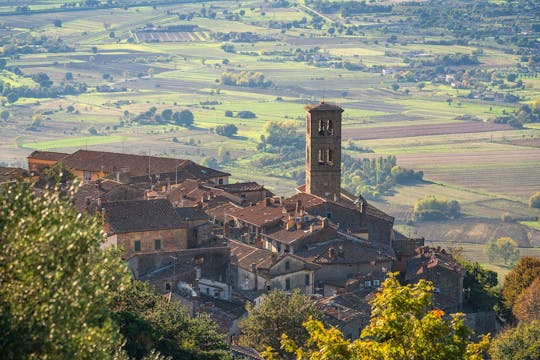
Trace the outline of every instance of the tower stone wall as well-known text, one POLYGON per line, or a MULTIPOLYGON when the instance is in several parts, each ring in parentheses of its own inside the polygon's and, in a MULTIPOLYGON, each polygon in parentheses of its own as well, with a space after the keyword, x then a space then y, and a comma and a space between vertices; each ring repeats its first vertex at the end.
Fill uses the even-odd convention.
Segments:
POLYGON ((338 106, 322 102, 318 104, 306 107, 306 192, 315 195, 325 198, 332 199, 340 196, 341 188, 341 138, 342 116, 343 109, 338 106))

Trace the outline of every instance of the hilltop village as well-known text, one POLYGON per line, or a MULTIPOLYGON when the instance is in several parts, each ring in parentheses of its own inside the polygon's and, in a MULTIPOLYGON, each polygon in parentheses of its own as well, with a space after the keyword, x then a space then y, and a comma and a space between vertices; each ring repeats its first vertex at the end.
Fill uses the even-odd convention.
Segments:
POLYGON ((184 304, 193 316, 202 312, 208 313, 233 343, 238 331, 237 322, 244 314, 246 300, 257 302, 270 289, 295 290, 310 295, 325 315, 327 322, 339 328, 347 338, 356 339, 370 318, 369 301, 389 272, 399 271, 401 282, 412 283, 426 278, 435 284, 435 305, 449 313, 462 310, 464 271, 456 260, 442 249, 424 246, 424 238, 408 238, 393 229, 394 219, 368 202, 362 197, 356 197, 341 189, 341 129, 343 108, 322 102, 306 107, 306 179, 293 196, 283 198, 255 182, 229 183, 231 174, 199 165, 189 160, 86 150, 80 150, 71 154, 36 150, 28 156, 28 170, 13 168, 0 168, 2 183, 19 178, 34 179, 37 192, 46 185, 43 175, 47 169, 59 164, 69 169, 82 183, 74 195, 73 203, 81 213, 101 214, 107 239, 103 246, 122 246, 124 258, 135 278, 147 282, 159 293, 184 304))

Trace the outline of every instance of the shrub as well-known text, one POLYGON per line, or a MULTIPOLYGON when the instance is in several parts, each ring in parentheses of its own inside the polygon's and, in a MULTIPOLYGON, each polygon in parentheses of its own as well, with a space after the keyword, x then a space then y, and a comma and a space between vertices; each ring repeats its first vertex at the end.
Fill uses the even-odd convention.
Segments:
POLYGON ((540 192, 535 192, 529 199, 529 206, 532 208, 540 208, 540 192))
POLYGON ((417 200, 414 206, 414 218, 417 220, 438 220, 459 217, 460 209, 460 205, 458 201, 454 200, 439 199, 432 195, 427 195, 422 199, 417 200))

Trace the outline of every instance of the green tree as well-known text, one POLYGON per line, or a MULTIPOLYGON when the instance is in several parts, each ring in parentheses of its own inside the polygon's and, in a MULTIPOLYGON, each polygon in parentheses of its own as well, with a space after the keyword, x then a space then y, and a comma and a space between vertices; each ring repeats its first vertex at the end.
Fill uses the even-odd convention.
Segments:
POLYGON ((161 116, 164 120, 168 122, 172 120, 173 115, 173 111, 169 109, 164 109, 161 114, 161 116))
POLYGON ((303 344, 308 338, 308 333, 302 324, 311 318, 316 319, 320 319, 323 315, 315 308, 315 304, 305 295, 296 290, 289 294, 276 289, 265 295, 260 304, 256 305, 252 303, 248 302, 246 308, 248 316, 239 324, 243 334, 241 339, 242 343, 251 346, 260 351, 265 350, 268 346, 279 353, 280 359, 290 357, 283 349, 280 349, 280 338, 281 334, 286 334, 288 338, 303 344))
POLYGON ((49 191, 36 199, 32 188, 24 183, 0 187, 0 327, 2 334, 0 345, 3 359, 45 358, 58 359, 106 359, 119 355, 123 340, 116 325, 107 310, 110 306, 116 293, 123 290, 129 283, 128 272, 118 253, 111 250, 99 250, 104 240, 102 227, 95 217, 82 216, 72 206, 67 197, 60 196, 58 192, 49 191))
POLYGON ((0 112, 0 117, 3 121, 7 121, 9 119, 10 115, 10 113, 6 110, 4 110, 0 112))
POLYGON ((508 329, 497 336, 492 342, 489 353, 493 360, 538 360, 540 352, 540 321, 534 321, 530 322, 523 322, 518 324, 517 327, 508 329))
POLYGON ((529 199, 529 206, 532 208, 540 208, 540 192, 535 192, 529 199))
POLYGON ((173 120, 177 125, 187 127, 192 126, 194 122, 194 117, 193 113, 189 110, 185 109, 180 112, 175 112, 173 116, 173 120))
POLYGON ((447 317, 442 310, 434 309, 432 294, 434 287, 429 281, 421 280, 416 284, 403 286, 398 283, 397 274, 390 274, 388 279, 383 283, 380 291, 371 303, 372 313, 370 324, 362 331, 361 338, 352 342, 344 339, 340 331, 334 328, 326 329, 319 321, 311 320, 305 323, 310 336, 305 348, 297 348, 297 343, 284 334, 282 344, 286 350, 296 352, 297 359, 321 360, 326 359, 344 360, 369 359, 400 360, 404 359, 415 360, 425 359, 436 360, 458 359, 481 360, 489 344, 488 337, 482 337, 479 343, 472 342, 472 331, 464 325, 462 315, 458 314, 447 317))
POLYGON ((512 270, 506 275, 503 286, 502 293, 505 305, 510 309, 513 308, 519 295, 527 288, 530 286, 536 277, 540 276, 540 257, 523 256, 512 270))
POLYGON ((228 124, 224 125, 216 126, 215 131, 216 134, 228 137, 233 137, 236 133, 237 135, 238 128, 233 124, 228 124))
POLYGON ((517 243, 510 237, 503 237, 493 241, 493 240, 487 243, 485 249, 488 256, 490 262, 499 257, 503 259, 505 265, 509 263, 513 263, 519 259, 520 255, 519 251, 517 247, 517 243))
POLYGON ((164 356, 169 356, 175 359, 201 359, 209 360, 226 358, 224 337, 217 332, 216 324, 207 316, 202 316, 195 318, 190 318, 185 309, 178 302, 169 302, 165 298, 150 291, 145 283, 138 281, 133 281, 127 289, 116 296, 112 308, 113 316, 126 340, 124 348, 130 357, 139 359, 150 354, 154 349, 164 356))
POLYGON ((58 185, 63 186, 70 185, 77 177, 72 173, 70 169, 65 166, 62 162, 59 162, 44 171, 44 178, 50 188, 54 188, 54 186, 58 185))

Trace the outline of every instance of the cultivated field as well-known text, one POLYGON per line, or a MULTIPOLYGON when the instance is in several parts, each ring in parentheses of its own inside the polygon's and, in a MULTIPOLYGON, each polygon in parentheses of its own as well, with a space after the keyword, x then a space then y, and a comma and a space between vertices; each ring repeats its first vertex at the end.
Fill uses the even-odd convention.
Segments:
POLYGON ((338 103, 344 108, 344 147, 349 143, 372 150, 371 154, 345 149, 346 153, 357 158, 396 155, 400 166, 424 172, 425 183, 396 187, 394 193, 371 201, 395 216, 398 225, 410 221, 413 202, 429 193, 460 202, 464 219, 442 226, 417 224, 411 233, 434 240, 484 242, 509 229, 522 244, 533 229, 538 212, 528 207, 527 198, 540 188, 540 125, 527 123, 524 130, 490 122, 493 117, 511 113, 540 99, 540 81, 532 72, 517 72, 528 66, 514 45, 500 44, 489 38, 468 43, 446 43, 451 37, 447 30, 409 29, 402 15, 370 13, 343 18, 341 13, 323 14, 309 4, 299 3, 217 1, 85 10, 53 11, 66 1, 32 2, 31 9, 51 10, 47 13, 1 14, 15 9, 19 1, 0 3, 0 40, 6 45, 34 38, 60 39, 71 48, 64 51, 29 51, 6 58, 8 67, 17 67, 22 74, 1 70, 0 80, 13 86, 39 87, 30 76, 45 72, 55 85, 85 83, 88 90, 80 94, 66 94, 55 97, 23 97, 9 103, 5 92, 1 94, 2 108, 10 113, 8 120, 0 123, 0 163, 25 167, 26 157, 33 150, 72 151, 85 148, 180 157, 203 161, 213 158, 237 180, 257 180, 278 194, 292 194, 298 180, 292 175, 303 170, 301 151, 290 159, 255 168, 259 160, 278 156, 256 150, 267 121, 286 121, 295 124, 300 137, 304 130, 304 105, 322 100, 338 103), (458 53, 478 56, 479 64, 472 66, 445 66, 439 75, 427 80, 409 75, 411 63, 423 59, 431 61, 458 53), (156 115, 167 109, 177 112, 187 109, 194 114, 194 124, 190 129, 170 123, 139 124, 132 119, 154 107, 156 115), (272 85, 266 87, 224 86, 222 72, 259 71, 272 85), (482 86, 489 88, 486 94, 473 93, 473 88, 456 88, 445 77, 463 73, 491 73, 482 86), (239 131, 233 139, 218 135, 212 130, 224 124, 235 124, 239 131), (144 29, 173 29, 181 26, 201 30, 185 31, 149 31, 144 29), (249 109, 257 117, 243 120, 236 114, 249 109), (504 213, 521 222, 501 224, 504 213), (507 94, 518 96, 520 102, 505 102, 507 94), (517 74, 514 82, 506 79, 511 72, 517 74))

